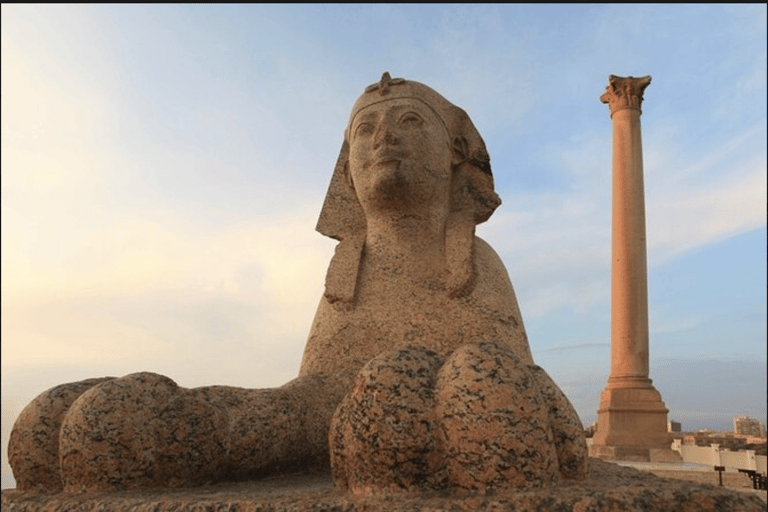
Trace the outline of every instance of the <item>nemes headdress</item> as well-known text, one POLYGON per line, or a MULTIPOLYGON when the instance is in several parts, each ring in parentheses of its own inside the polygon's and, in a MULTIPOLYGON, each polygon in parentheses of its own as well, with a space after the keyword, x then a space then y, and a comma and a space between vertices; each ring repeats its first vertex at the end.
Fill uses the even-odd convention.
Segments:
POLYGON ((366 219, 355 192, 346 176, 349 153, 349 129, 357 113, 367 106, 394 99, 410 98, 423 102, 434 111, 444 124, 454 151, 460 156, 460 163, 453 168, 450 212, 446 227, 446 247, 447 263, 450 274, 448 286, 450 295, 456 297, 468 294, 473 288, 475 275, 473 260, 475 226, 487 220, 501 202, 494 190, 490 161, 484 142, 465 111, 451 103, 431 88, 421 83, 400 78, 393 78, 385 71, 380 81, 367 87, 353 107, 343 143, 316 228, 322 234, 340 241, 327 273, 325 295, 329 302, 354 303, 356 282, 366 234, 366 219))

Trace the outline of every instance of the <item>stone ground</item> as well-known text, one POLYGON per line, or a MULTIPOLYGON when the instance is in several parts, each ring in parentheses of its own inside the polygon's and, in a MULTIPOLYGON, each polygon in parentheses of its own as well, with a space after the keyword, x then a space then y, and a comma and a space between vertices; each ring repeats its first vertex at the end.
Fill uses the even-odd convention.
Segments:
POLYGON ((713 485, 714 477, 702 469, 681 464, 660 464, 624 463, 617 465, 590 458, 590 478, 584 481, 564 481, 553 487, 482 495, 477 494, 433 493, 354 497, 333 489, 330 475, 295 475, 231 484, 216 485, 190 489, 148 489, 102 494, 67 494, 49 495, 3 490, 1 503, 3 512, 105 512, 109 511, 152 512, 311 512, 456 511, 510 511, 605 512, 708 511, 751 512, 766 511, 766 491, 756 491, 745 487, 740 473, 724 473, 724 488, 713 485))

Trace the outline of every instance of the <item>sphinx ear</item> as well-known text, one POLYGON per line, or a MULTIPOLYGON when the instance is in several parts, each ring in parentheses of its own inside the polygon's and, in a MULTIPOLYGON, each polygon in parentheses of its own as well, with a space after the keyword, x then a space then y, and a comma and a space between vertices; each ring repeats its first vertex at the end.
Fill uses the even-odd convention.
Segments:
POLYGON ((452 146, 452 150, 453 156, 452 163, 454 167, 459 165, 468 159, 469 156, 468 151, 468 144, 466 139, 462 136, 458 136, 453 139, 452 146))

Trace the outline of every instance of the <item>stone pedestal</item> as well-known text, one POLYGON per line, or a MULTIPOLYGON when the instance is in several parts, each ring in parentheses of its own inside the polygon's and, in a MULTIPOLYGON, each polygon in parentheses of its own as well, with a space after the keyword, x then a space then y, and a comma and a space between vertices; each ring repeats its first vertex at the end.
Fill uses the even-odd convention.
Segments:
POLYGON ((609 383, 607 388, 603 391, 598 412, 598 426, 594 437, 590 455, 606 460, 645 461, 655 460, 660 461, 679 460, 679 453, 676 459, 670 448, 671 440, 667 431, 667 410, 659 392, 652 385, 650 379, 646 379, 645 387, 640 381, 633 384, 638 387, 627 387, 627 382, 609 383), (611 384, 621 386, 612 388, 611 384))
POLYGON ((612 289, 611 324, 611 374, 606 388, 601 396, 597 427, 590 455, 608 460, 628 460, 641 461, 674 459, 667 430, 667 409, 649 377, 649 353, 646 246, 643 171, 640 119, 643 91, 650 83, 651 77, 612 77, 601 102, 609 104, 613 127, 612 289))

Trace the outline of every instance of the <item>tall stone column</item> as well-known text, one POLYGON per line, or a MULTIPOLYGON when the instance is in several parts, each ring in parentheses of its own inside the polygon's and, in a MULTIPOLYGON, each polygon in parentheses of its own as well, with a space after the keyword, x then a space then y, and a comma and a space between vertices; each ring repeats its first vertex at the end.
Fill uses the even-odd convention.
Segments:
POLYGON ((670 439, 667 430, 667 409, 649 377, 649 347, 645 215, 640 115, 644 89, 651 83, 651 77, 618 77, 611 74, 606 92, 599 99, 609 105, 613 128, 612 287, 611 326, 611 373, 606 387, 601 396, 597 427, 590 454, 607 460, 668 460, 675 457, 670 448, 670 439))

